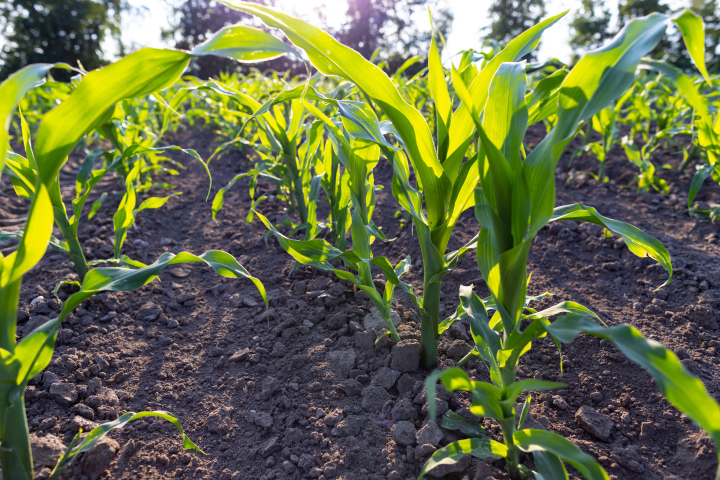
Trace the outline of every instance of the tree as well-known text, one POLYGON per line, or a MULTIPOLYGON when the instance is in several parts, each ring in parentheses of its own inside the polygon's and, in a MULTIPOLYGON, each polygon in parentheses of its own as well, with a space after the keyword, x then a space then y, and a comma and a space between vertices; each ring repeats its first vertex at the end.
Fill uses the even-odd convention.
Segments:
POLYGON ((379 48, 384 50, 384 55, 391 65, 391 69, 413 55, 427 56, 431 39, 431 30, 427 16, 427 10, 429 6, 432 12, 435 32, 447 36, 453 20, 452 12, 439 0, 348 0, 347 21, 334 32, 338 40, 361 53, 367 59, 379 48))
MULTIPOLYGON (((576 11, 575 15, 570 24, 572 35, 570 43, 574 51, 593 49, 603 45, 605 41, 613 37, 615 33, 610 25, 611 19, 611 13, 609 9, 604 7, 599 9, 595 0, 582 0, 582 8, 576 11)), ((578 53, 574 53, 573 63, 579 58, 578 53)))
MULTIPOLYGON (((491 6, 489 11, 492 22, 490 26, 483 29, 486 33, 483 37, 484 40, 494 40, 501 44, 506 44, 506 43, 537 23, 546 15, 545 5, 544 0, 495 0, 491 6)), ((527 57, 534 59, 534 52, 527 57)))
MULTIPOLYGON (((0 2, 0 16, 2 23, 2 32, 5 37, 6 43, 2 50, 2 65, 0 69, 0 78, 5 78, 10 74, 26 65, 33 63, 49 63, 62 62, 75 66, 80 62, 86 70, 94 69, 107 63, 103 56, 102 43, 109 35, 120 41, 120 14, 127 7, 124 0, 7 0, 0 2)), ((61 71, 58 76, 63 77, 61 71)))
POLYGON ((635 17, 645 16, 655 12, 664 13, 669 11, 670 7, 660 2, 660 0, 627 0, 619 4, 619 21, 620 25, 623 25, 635 17))

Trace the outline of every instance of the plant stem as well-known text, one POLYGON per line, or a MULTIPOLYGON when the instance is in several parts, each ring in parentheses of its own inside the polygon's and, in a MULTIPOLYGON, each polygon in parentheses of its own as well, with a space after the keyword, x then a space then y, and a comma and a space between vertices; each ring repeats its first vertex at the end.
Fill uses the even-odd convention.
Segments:
POLYGON ((88 271, 87 261, 81 246, 77 237, 65 238, 70 252, 70 256, 81 283, 83 281, 88 271))
POLYGON ((426 312, 421 315, 421 342, 423 353, 422 363, 424 369, 431 369, 435 364, 437 360, 438 340, 439 311, 440 307, 441 285, 441 281, 429 282, 431 275, 426 269, 423 293, 423 308, 426 312))
MULTIPOLYGON (((4 478, 10 479, 29 480, 33 478, 32 456, 29 440, 29 434, 24 403, 24 395, 16 393, 18 387, 13 381, 0 385, 0 442, 4 448, 0 449, 0 461, 4 478)), ((12 355, 15 351, 17 316, 17 310, 21 281, 17 280, 0 289, 0 347, 12 355)), ((0 368, 0 374, 3 378, 14 379, 17 374, 11 363, 0 368)))
MULTIPOLYGON (((519 468, 519 455, 518 448, 514 443, 514 439, 513 435, 515 431, 516 419, 514 409, 514 405, 508 405, 503 407, 503 420, 499 422, 501 426, 505 443, 508 448, 508 453, 506 457, 507 472, 512 480, 522 480, 519 468)), ((506 367, 502 368, 503 385, 507 386, 515 382, 515 366, 511 365, 506 367)))
POLYGON ((601 161, 600 164, 598 178, 601 183, 604 182, 605 174, 605 161, 601 161))
POLYGON ((32 452, 30 447, 28 427, 23 394, 10 404, 10 397, 13 389, 3 388, 2 393, 4 398, 0 398, 0 414, 3 418, 0 428, 0 438, 3 448, 0 452, 0 461, 4 478, 22 480, 33 480, 33 469, 32 452))

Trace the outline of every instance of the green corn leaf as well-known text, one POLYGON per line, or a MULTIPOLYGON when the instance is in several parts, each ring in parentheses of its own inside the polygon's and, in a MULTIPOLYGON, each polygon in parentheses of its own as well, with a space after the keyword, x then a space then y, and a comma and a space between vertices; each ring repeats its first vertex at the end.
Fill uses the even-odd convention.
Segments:
POLYGON ((105 423, 93 429, 81 438, 82 431, 77 434, 68 449, 58 461, 51 474, 51 479, 59 478, 64 469, 72 463, 79 454, 89 451, 106 435, 113 430, 124 428, 129 422, 143 418, 154 417, 160 418, 169 421, 179 432, 183 441, 183 448, 197 453, 204 454, 202 450, 194 444, 186 434, 180 422, 175 415, 169 412, 161 411, 147 411, 138 413, 132 412, 127 412, 114 421, 105 423))
POLYGON ((705 61, 705 35, 703 19, 690 10, 684 10, 682 13, 672 19, 680 31, 689 54, 698 69, 706 80, 708 84, 711 84, 705 61))
POLYGON ((104 123, 106 112, 120 100, 150 94, 174 83, 183 72, 191 57, 188 53, 179 51, 144 48, 108 66, 88 73, 66 101, 46 114, 40 124, 36 141, 35 150, 41 181, 45 183, 56 176, 67 156, 77 143, 87 132, 104 123))
POLYGON ((569 479, 566 468, 560 457, 547 451, 541 451, 539 450, 532 453, 538 472, 535 476, 536 480, 567 480, 569 479))
POLYGON ((196 46, 191 52, 194 56, 214 55, 228 57, 243 63, 250 63, 274 59, 289 53, 296 53, 291 47, 272 35, 261 30, 245 26, 237 25, 223 28, 206 41, 196 46))
POLYGON ((472 290, 472 286, 460 286, 460 298, 463 310, 468 316, 472 335, 477 349, 482 356, 492 367, 492 371, 495 375, 494 382, 500 378, 500 372, 496 361, 498 352, 502 347, 501 338, 497 332, 490 328, 488 314, 485 306, 482 301, 472 290))
POLYGON ((554 206, 554 173, 556 164, 564 148, 577 131, 579 123, 592 117, 624 93, 634 82, 636 68, 643 57, 655 47, 665 31, 667 24, 667 16, 655 13, 646 17, 635 19, 626 25, 610 43, 585 55, 565 78, 559 92, 559 105, 556 125, 550 133, 528 156, 523 164, 531 197, 531 221, 530 236, 532 236, 550 220, 554 206))
POLYGON ((672 265, 670 255, 666 248, 656 239, 633 226, 616 220, 609 219, 601 215, 593 208, 578 204, 556 207, 553 212, 552 221, 563 220, 571 220, 589 222, 602 226, 615 233, 619 234, 633 253, 640 257, 650 256, 663 266, 670 276, 662 286, 668 285, 672 278, 672 265))
POLYGON ((622 325, 604 328, 585 317, 569 314, 558 319, 546 328, 551 335, 564 343, 570 343, 580 332, 596 336, 615 344, 626 357, 646 369, 655 380, 655 384, 671 404, 686 414, 706 431, 712 437, 716 444, 720 444, 720 405, 710 396, 702 382, 684 368, 675 354, 657 342, 646 338, 636 329, 628 325, 622 325))
POLYGON ((491 439, 470 438, 472 439, 465 439, 454 442, 436 451, 425 464, 422 469, 418 478, 420 480, 428 473, 439 465, 454 465, 464 456, 469 455, 483 459, 497 459, 507 457, 507 447, 501 443, 491 439))
POLYGON ((6 149, 8 145, 8 132, 12 119, 14 113, 18 104, 28 91, 44 83, 44 78, 48 71, 56 65, 51 64, 34 64, 25 67, 16 72, 3 81, 0 85, 0 118, 4 124, 2 129, 0 129, 0 174, 3 169, 6 149))
POLYGON ((523 426, 529 414, 529 410, 532 399, 532 395, 528 395, 526 399, 523 404, 519 419, 518 420, 516 429, 522 429, 523 426))
POLYGON ((356 84, 368 97, 375 101, 392 122, 408 150, 414 168, 422 183, 427 206, 429 223, 431 228, 444 221, 444 215, 451 190, 449 180, 445 175, 434 148, 431 134, 421 113, 402 98, 392 81, 380 68, 365 59, 357 52, 341 44, 326 33, 308 23, 259 4, 230 0, 221 0, 228 6, 257 16, 268 26, 281 29, 288 37, 292 43, 304 50, 314 65, 325 75, 337 75, 356 84))
POLYGON ((442 416, 441 423, 442 427, 449 430, 458 430, 471 437, 480 438, 486 437, 490 434, 485 427, 474 421, 465 418, 455 413, 451 410, 449 410, 442 416))
POLYGON ((702 168, 698 169, 693 177, 689 191, 688 196, 688 209, 691 209, 694 201, 701 187, 704 182, 713 172, 717 168, 713 165, 704 165, 702 168))
POLYGON ((525 391, 544 390, 550 390, 563 388, 567 386, 566 384, 562 383, 539 380, 531 379, 525 379, 527 380, 516 381, 509 385, 506 385, 503 393, 507 403, 514 405, 518 396, 525 391))
MULTIPOLYGON (((567 11, 543 21, 527 30, 514 39, 497 55, 485 66, 469 87, 469 93, 478 111, 482 111, 488 97, 489 86, 498 68, 505 62, 515 62, 537 47, 542 33, 566 15, 567 11)), ((459 169, 468 147, 471 141, 475 122, 468 105, 463 102, 453 115, 449 133, 449 141, 448 158, 444 167, 449 178, 454 179, 456 173, 459 169)))
POLYGON ((542 430, 525 429, 517 431, 513 434, 513 439, 520 449, 527 452, 545 451, 557 456, 568 462, 575 468, 588 480, 609 480, 609 476, 591 456, 583 452, 571 442, 563 437, 553 432, 542 430))
POLYGON ((693 81, 679 69, 669 63, 646 58, 644 58, 640 66, 658 71, 673 82, 683 94, 698 116, 704 117, 708 115, 708 99, 700 93, 698 88, 693 81))
POLYGON ((176 254, 168 253, 161 255, 155 263, 141 268, 132 269, 119 267, 97 268, 90 270, 83 281, 81 290, 73 294, 63 306, 61 316, 65 316, 90 296, 102 291, 129 291, 134 290, 152 281, 166 268, 173 265, 188 263, 205 263, 212 267, 220 276, 234 278, 245 278, 253 282, 261 295, 267 309, 268 303, 267 296, 263 285, 258 279, 254 277, 228 253, 220 251, 211 250, 198 256, 185 252, 176 254))

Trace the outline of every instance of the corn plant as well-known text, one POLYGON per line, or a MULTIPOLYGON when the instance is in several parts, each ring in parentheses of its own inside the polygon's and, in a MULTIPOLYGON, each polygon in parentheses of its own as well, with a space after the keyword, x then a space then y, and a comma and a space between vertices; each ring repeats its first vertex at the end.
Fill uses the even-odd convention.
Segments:
MULTIPOLYGON (((419 302, 421 317, 421 342, 423 350, 423 367, 430 368, 436 361, 439 338, 443 330, 439 318, 442 279, 464 253, 473 248, 473 242, 456 251, 447 252, 447 245, 461 213, 474 205, 473 191, 479 179, 477 155, 462 163, 473 139, 475 127, 470 110, 464 104, 454 111, 437 48, 433 39, 429 57, 429 87, 435 107, 436 143, 424 115, 404 100, 390 78, 381 70, 353 50, 341 44, 320 29, 271 8, 247 2, 224 0, 227 5, 258 17, 269 26, 282 30, 296 46, 303 49, 314 66, 324 75, 335 75, 354 84, 390 121, 378 124, 371 106, 366 106, 367 114, 353 120, 366 138, 378 143, 394 169, 393 194, 403 208, 411 213, 422 252, 424 274, 423 295, 419 302), (417 178, 417 190, 409 182, 408 157, 417 178), (391 144, 384 138, 385 133, 397 137, 397 145, 391 144)), ((562 14, 544 21, 521 35, 488 62, 483 70, 468 66, 462 71, 469 79, 474 76, 469 92, 478 108, 482 108, 487 98, 489 83, 503 62, 519 60, 534 48, 542 32, 561 18, 562 14)), ((533 97, 533 108, 537 108, 548 95, 533 97)), ((540 122, 546 112, 539 109, 532 119, 540 122)))
POLYGON ((393 267, 385 257, 373 257, 371 245, 375 239, 388 240, 371 218, 375 205, 374 181, 372 171, 380 159, 380 148, 373 142, 360 138, 349 138, 315 107, 306 102, 306 106, 315 115, 325 119, 327 125, 334 127, 334 137, 341 141, 343 153, 348 160, 347 168, 349 192, 352 200, 351 227, 352 248, 348 250, 341 250, 318 238, 307 240, 295 240, 281 234, 265 217, 258 213, 259 217, 276 237, 283 249, 293 256, 298 263, 309 265, 324 271, 332 271, 340 278, 351 282, 368 296, 387 325, 389 333, 396 342, 401 341, 391 318, 391 309, 395 290, 397 286, 417 300, 412 291, 412 287, 401 281, 400 277, 410 269, 410 257, 393 267), (379 267, 386 278, 385 288, 382 294, 378 290, 372 276, 371 265, 379 267), (353 273, 334 266, 331 261, 341 261, 348 267, 357 272, 357 276, 353 273))
MULTIPOLYGON (((491 382, 475 382, 462 370, 454 367, 434 374, 427 380, 427 396, 432 400, 437 379, 441 379, 448 390, 465 390, 473 393, 472 412, 496 421, 501 425, 503 443, 487 438, 473 438, 455 442, 433 454, 422 470, 421 477, 440 464, 455 462, 464 455, 489 458, 505 458, 507 473, 514 480, 530 476, 537 478, 568 478, 563 460, 573 466, 587 479, 609 479, 608 475, 593 458, 556 433, 522 428, 530 405, 529 396, 516 422, 515 405, 519 395, 527 391, 561 388, 561 384, 531 379, 517 380, 516 370, 520 357, 532 348, 532 342, 549 334, 557 345, 570 342, 581 333, 597 336, 617 345, 627 357, 645 368, 668 400, 704 428, 716 442, 720 442, 720 407, 710 396, 702 383, 685 369, 674 354, 628 325, 605 327, 589 309, 573 302, 564 302, 539 312, 529 308, 527 263, 530 246, 539 230, 551 221, 575 220, 594 223, 620 235, 633 253, 654 258, 669 272, 668 283, 673 275, 670 256, 660 242, 634 227, 602 216, 595 209, 578 204, 554 208, 554 171, 563 149, 575 135, 580 125, 608 106, 630 86, 642 57, 655 47, 670 22, 678 24, 690 51, 698 65, 703 65, 704 55, 696 56, 702 24, 698 17, 653 15, 632 20, 609 44, 584 56, 564 79, 559 91, 556 124, 542 142, 522 160, 522 142, 528 122, 525 73, 522 63, 502 64, 489 86, 489 98, 482 115, 462 86, 461 79, 455 79, 455 88, 471 111, 480 137, 481 178, 475 193, 476 215, 482 227, 478 238, 477 261, 491 294, 488 304, 496 311, 490 318, 484 303, 467 287, 461 288, 461 311, 469 320, 476 347, 473 353, 482 358, 489 371, 491 382), (533 453, 537 472, 519 464, 519 451, 533 453), (692 36, 683 29, 690 23, 692 36), (562 314, 552 323, 549 318, 562 314)), ((435 410, 431 404, 431 419, 435 410)))
MULTIPOLYGON (((194 55, 221 54, 241 60, 257 60, 274 57, 286 53, 287 47, 275 38, 260 31, 244 27, 228 27, 207 42, 195 48, 192 53, 172 50, 143 49, 115 63, 86 75, 66 101, 43 116, 37 134, 33 158, 36 168, 32 199, 25 228, 16 252, 0 257, 0 348, 3 361, 0 370, 0 435, 0 461, 5 478, 28 480, 33 478, 33 466, 24 401, 24 392, 28 382, 48 365, 52 356, 57 331, 64 317, 76 306, 95 292, 103 290, 132 290, 150 282, 168 265, 176 263, 206 261, 221 275, 235 277, 242 276, 254 281, 266 301, 262 284, 224 252, 208 252, 198 257, 184 253, 177 256, 168 253, 151 266, 129 261, 130 268, 92 269, 85 277, 80 291, 70 297, 59 317, 48 322, 16 343, 17 313, 22 276, 42 258, 51 235, 54 218, 52 192, 57 186, 57 175, 70 153, 86 134, 104 123, 108 111, 119 101, 152 93, 175 83, 194 55)), ((0 172, 5 164, 5 148, 8 144, 8 129, 18 102, 27 91, 41 83, 53 65, 41 64, 29 66, 17 72, 0 85, 0 113, 6 122, 0 133, 0 172)), ((123 425, 132 419, 155 414, 172 420, 181 431, 179 423, 170 414, 146 412, 125 416, 92 432, 81 441, 77 438, 60 461, 54 477, 82 450, 88 448, 110 429, 123 425)), ((183 434, 184 446, 191 449, 198 448, 183 434)))

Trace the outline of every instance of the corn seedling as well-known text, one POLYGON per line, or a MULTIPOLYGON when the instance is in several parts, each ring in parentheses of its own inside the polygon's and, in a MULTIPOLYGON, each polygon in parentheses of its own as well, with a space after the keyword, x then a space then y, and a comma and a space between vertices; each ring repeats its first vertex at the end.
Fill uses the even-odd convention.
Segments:
MULTIPOLYGON (((257 16, 269 26, 281 29, 296 46, 303 49, 315 67, 324 75, 335 75, 356 85, 364 97, 372 101, 390 121, 379 124, 370 105, 364 109, 368 112, 350 119, 364 137, 380 145, 386 158, 392 162, 394 171, 393 194, 403 208, 412 214, 422 253, 424 273, 423 298, 419 299, 421 316, 421 341, 423 349, 423 365, 429 369, 436 361, 439 338, 442 332, 439 316, 442 279, 462 255, 474 247, 474 241, 457 251, 446 252, 452 232, 462 212, 474 205, 473 191, 479 179, 477 158, 462 163, 475 131, 470 109, 463 105, 454 111, 437 48, 433 39, 429 59, 429 85, 436 112, 437 142, 433 141, 430 128, 420 112, 404 100, 391 79, 376 66, 351 49, 341 44, 319 29, 274 9, 256 4, 236 1, 223 1, 229 6, 257 16), (408 157, 417 177, 418 188, 411 187, 409 179, 408 157), (383 134, 393 134, 397 139, 397 145, 388 143, 383 134)), ((487 99, 488 85, 503 62, 518 60, 533 49, 543 30, 559 20, 560 15, 547 20, 516 38, 480 71, 474 66, 463 69, 463 74, 474 78, 470 91, 476 105, 483 105, 487 99)), ((535 108, 543 101, 542 97, 536 99, 535 108)), ((543 120, 538 114, 533 120, 543 120)))
MULTIPOLYGON (((25 228, 16 251, 0 258, 0 350, 3 357, 0 374, 3 380, 0 387, 0 460, 4 477, 9 479, 30 480, 34 477, 24 399, 24 392, 28 382, 48 365, 52 356, 57 331, 63 318, 76 306, 95 292, 103 290, 133 290, 151 281, 168 265, 183 262, 207 262, 221 275, 248 278, 254 282, 267 302, 261 282, 251 277, 228 253, 208 252, 198 257, 185 253, 175 256, 167 253, 154 264, 147 267, 137 262, 128 262, 134 268, 117 268, 95 269, 88 272, 79 291, 67 300, 60 317, 46 323, 16 343, 17 313, 22 276, 42 258, 48 245, 55 216, 53 211, 52 190, 57 187, 57 176, 67 157, 86 134, 104 123, 108 112, 119 101, 152 93, 173 84, 184 71, 192 57, 197 55, 220 54, 240 60, 251 61, 274 57, 286 53, 287 47, 275 38, 260 31, 244 27, 230 27, 222 30, 207 42, 195 48, 192 52, 146 48, 104 68, 88 73, 64 102, 44 115, 40 123, 32 156, 36 168, 31 203, 25 228)), ((18 103, 25 93, 42 82, 46 74, 54 65, 41 64, 29 66, 17 72, 0 85, 0 112, 6 123, 0 131, 0 172, 4 168, 9 126, 18 103)), ((92 443, 111 429, 125 424, 128 420, 154 414, 146 412, 122 417, 117 422, 96 429, 66 452, 61 459, 55 475, 82 449, 91 447, 92 443)), ((183 433, 185 448, 197 449, 183 433)), ((154 413, 171 420, 180 428, 174 417, 163 413, 154 413)))
MULTIPOLYGON (((497 421, 501 426, 503 443, 487 438, 473 438, 455 442, 433 454, 421 473, 421 477, 438 465, 452 463, 467 454, 483 458, 505 458, 507 473, 514 480, 530 476, 537 478, 569 478, 563 461, 570 464, 587 479, 609 479, 608 475, 593 458, 556 433, 522 428, 530 405, 529 397, 517 421, 515 407, 518 396, 526 391, 562 388, 561 384, 532 379, 517 381, 516 370, 520 357, 532 348, 532 342, 549 334, 557 345, 570 342, 581 333, 597 336, 618 346, 627 357, 647 370, 668 400, 704 428, 716 442, 720 441, 720 406, 711 398, 701 381, 686 371, 674 354, 628 325, 604 327, 590 310, 573 302, 564 302, 539 312, 529 308, 527 261, 530 246, 538 231, 551 221, 575 220, 594 223, 620 235, 633 253, 654 258, 668 271, 670 282, 672 271, 669 253, 657 240, 634 227, 602 216, 594 209, 578 204, 554 208, 554 171, 563 149, 575 135, 580 125, 608 106, 632 84, 635 71, 643 56, 658 43, 669 23, 693 22, 692 28, 703 30, 696 17, 652 15, 631 21, 609 44, 584 56, 564 79, 559 91, 556 123, 544 140, 522 160, 521 142, 528 124, 525 72, 522 63, 502 64, 489 86, 489 98, 482 117, 468 95, 462 94, 461 99, 473 113, 480 139, 481 178, 476 193, 476 215, 481 225, 477 251, 478 264, 491 294, 487 304, 496 312, 490 318, 485 304, 467 287, 461 288, 461 315, 467 315, 476 347, 474 354, 482 358, 490 373, 491 383, 472 381, 464 371, 455 367, 433 374, 426 383, 428 399, 433 399, 436 380, 441 379, 448 390, 465 390, 473 393, 472 412, 497 421), (519 451, 533 453, 537 472, 519 464, 519 451), (559 314, 559 318, 552 322, 548 318, 559 314)), ((681 27, 689 52, 697 53, 697 35, 689 35, 681 27)), ((456 91, 460 89, 461 80, 455 80, 456 91)), ((705 57, 694 57, 699 66, 705 57)), ((431 400, 431 418, 435 417, 431 400)))

